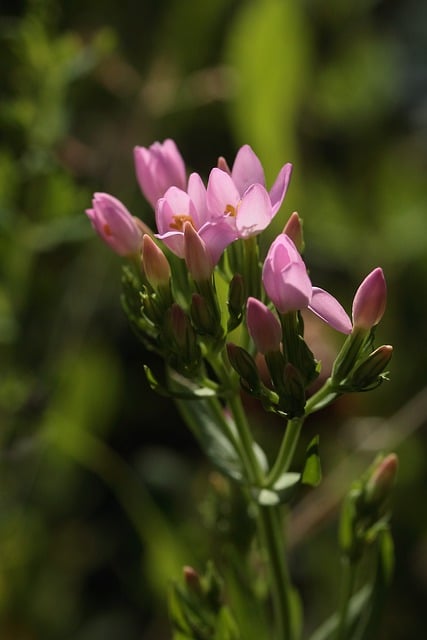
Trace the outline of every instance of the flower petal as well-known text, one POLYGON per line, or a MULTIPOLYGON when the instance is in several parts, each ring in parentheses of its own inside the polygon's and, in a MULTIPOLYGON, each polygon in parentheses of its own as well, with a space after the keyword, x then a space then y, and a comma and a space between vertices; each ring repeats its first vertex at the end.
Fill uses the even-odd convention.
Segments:
POLYGON ((352 323, 349 317, 339 302, 330 294, 322 289, 317 287, 313 287, 312 297, 308 308, 319 317, 333 328, 342 333, 347 334, 351 333, 352 327, 352 323))
POLYGON ((228 219, 223 219, 216 222, 208 222, 199 229, 199 234, 205 243, 210 255, 212 259, 212 263, 216 265, 226 247, 232 242, 237 239, 237 234, 234 225, 230 224, 228 219))
POLYGON ((240 201, 240 195, 231 177, 225 172, 217 168, 213 168, 209 177, 207 189, 207 206, 212 217, 216 218, 220 218, 231 213, 230 207, 235 208, 240 201))
POLYGON ((249 145, 243 145, 237 153, 231 172, 231 176, 241 196, 242 196, 250 185, 257 183, 265 187, 265 177, 263 168, 260 160, 249 145))
POLYGON ((245 238, 258 234, 266 228, 273 217, 273 213, 269 195, 263 186, 259 184, 254 184, 246 191, 237 209, 236 216, 236 228, 240 237, 245 238))
POLYGON ((288 163, 283 166, 278 175, 275 182, 270 190, 270 197, 273 210, 273 215, 275 215, 279 209, 283 201, 287 191, 289 184, 292 172, 292 164, 288 163))

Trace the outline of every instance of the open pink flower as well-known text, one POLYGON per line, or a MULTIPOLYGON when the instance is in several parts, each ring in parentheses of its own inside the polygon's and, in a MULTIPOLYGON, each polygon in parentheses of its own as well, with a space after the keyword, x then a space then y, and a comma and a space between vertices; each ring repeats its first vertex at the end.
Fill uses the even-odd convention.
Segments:
POLYGON ((142 192, 150 204, 155 208, 158 199, 162 197, 170 186, 175 186, 185 190, 186 186, 186 171, 184 161, 174 141, 170 139, 166 139, 163 143, 155 142, 149 147, 136 146, 134 149, 134 155, 136 174, 142 192))
POLYGON ((280 171, 272 188, 267 192, 265 185, 265 175, 260 161, 249 145, 244 145, 238 151, 231 171, 224 160, 220 160, 219 167, 212 170, 209 179, 207 193, 208 208, 213 215, 225 215, 230 217, 230 224, 235 225, 238 237, 246 238, 259 233, 266 228, 281 206, 289 184, 292 168, 290 163, 285 164, 280 171))
POLYGON ((264 263, 262 277, 265 290, 267 294, 280 313, 286 313, 307 308, 336 330, 346 334, 351 332, 352 324, 350 319, 341 305, 331 294, 317 287, 313 287, 304 263, 292 240, 285 234, 280 234, 271 245, 264 263))
POLYGON ((194 234, 184 234, 186 223, 189 223, 197 233, 204 245, 212 263, 212 267, 216 265, 226 246, 236 239, 236 232, 224 217, 213 217, 207 209, 206 200, 206 189, 198 173, 192 173, 189 178, 187 191, 171 186, 157 203, 156 210, 156 220, 158 231, 157 237, 163 241, 173 253, 182 258, 186 258, 186 240, 194 243, 194 234))
POLYGON ((93 208, 85 211, 91 221, 93 227, 99 236, 118 254, 123 256, 136 255, 139 253, 141 245, 141 232, 136 220, 119 200, 109 194, 103 193, 95 193, 92 200, 93 208))

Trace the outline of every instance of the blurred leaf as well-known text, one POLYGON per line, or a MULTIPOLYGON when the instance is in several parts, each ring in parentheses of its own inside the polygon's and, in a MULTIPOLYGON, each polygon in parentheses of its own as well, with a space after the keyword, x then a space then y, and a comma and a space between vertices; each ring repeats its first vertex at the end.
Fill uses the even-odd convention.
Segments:
POLYGON ((237 92, 229 108, 238 142, 251 144, 263 162, 268 180, 273 180, 279 168, 288 160, 297 161, 298 154, 295 143, 296 123, 305 85, 308 57, 308 35, 301 4, 296 2, 283 2, 279 0, 258 0, 243 4, 234 20, 233 28, 229 36, 226 57, 236 73, 237 92))
POLYGON ((317 434, 311 441, 306 452, 306 458, 301 480, 302 483, 308 485, 315 487, 321 483, 322 476, 319 452, 319 437, 317 434))

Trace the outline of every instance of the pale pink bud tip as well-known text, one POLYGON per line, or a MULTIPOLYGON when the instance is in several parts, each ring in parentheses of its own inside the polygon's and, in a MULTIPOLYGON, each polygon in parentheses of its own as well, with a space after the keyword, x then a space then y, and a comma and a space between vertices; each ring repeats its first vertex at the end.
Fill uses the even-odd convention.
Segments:
POLYGON ((282 335, 280 323, 278 319, 268 307, 258 300, 250 296, 247 303, 247 323, 248 329, 258 351, 263 354, 280 350, 280 346, 282 335))
POLYGON ((386 299, 387 295, 386 284, 382 269, 378 267, 371 272, 363 281, 357 290, 353 302, 353 327, 358 329, 369 330, 380 322, 386 307, 386 299))
POLYGON ((383 458, 374 469, 371 476, 368 481, 366 487, 366 494, 369 502, 378 502, 385 499, 391 491, 395 481, 398 469, 398 456, 394 453, 390 453, 383 458))
POLYGON ((171 270, 167 259, 164 254, 151 237, 146 234, 143 238, 142 256, 144 272, 148 280, 152 287, 156 288, 160 286, 164 286, 168 284, 171 276, 171 270))
POLYGON ((287 222, 283 230, 283 233, 290 237, 293 242, 300 253, 302 253, 304 246, 303 234, 302 227, 302 221, 297 212, 293 212, 287 222))

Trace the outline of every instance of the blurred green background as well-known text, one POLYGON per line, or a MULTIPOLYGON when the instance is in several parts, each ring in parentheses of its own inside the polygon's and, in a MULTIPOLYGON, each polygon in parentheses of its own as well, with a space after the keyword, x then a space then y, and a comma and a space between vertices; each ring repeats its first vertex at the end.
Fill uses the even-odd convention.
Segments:
MULTIPOLYGON (((190 168, 206 175, 221 154, 231 162, 239 145, 250 143, 264 164, 269 185, 284 162, 295 164, 291 187, 270 237, 278 231, 295 208, 304 219, 308 262, 315 283, 333 291, 349 310, 357 283, 375 266, 384 266, 389 289, 388 312, 378 331, 378 342, 395 344, 390 382, 371 394, 345 399, 310 422, 306 430, 320 433, 325 480, 319 494, 306 495, 296 506, 291 531, 293 573, 302 591, 309 628, 333 610, 337 600, 336 501, 355 471, 371 461, 377 448, 396 449, 401 461, 393 518, 397 557, 395 578, 384 616, 384 640, 420 638, 427 598, 426 419, 427 219, 427 5, 421 0, 216 0, 121 0, 5 0, 0 11, 1 82, 0 121, 0 634, 1 640, 162 640, 170 636, 165 605, 166 584, 188 563, 202 569, 205 555, 220 548, 229 502, 170 403, 153 395, 145 381, 141 364, 160 365, 135 342, 120 306, 120 261, 94 236, 84 212, 94 191, 111 192, 150 225, 154 216, 138 190, 133 167, 132 147, 174 137, 190 168)), ((254 419, 262 438, 273 447, 280 434, 281 424, 261 425, 254 419)), ((326 359, 333 337, 314 326, 313 339, 326 359)))

